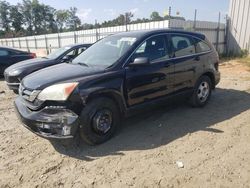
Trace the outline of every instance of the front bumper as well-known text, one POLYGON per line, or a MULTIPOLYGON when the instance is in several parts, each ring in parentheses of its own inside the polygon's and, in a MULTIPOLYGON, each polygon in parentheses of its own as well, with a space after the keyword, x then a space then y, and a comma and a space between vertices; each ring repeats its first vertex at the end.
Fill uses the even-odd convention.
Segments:
POLYGON ((13 90, 18 92, 19 87, 20 83, 12 83, 6 82, 6 83, 10 90, 13 90))
POLYGON ((215 78, 215 86, 218 85, 221 79, 221 75, 219 71, 217 73, 216 71, 215 78))
POLYGON ((79 126, 79 117, 75 113, 70 110, 66 109, 63 107, 46 107, 39 111, 32 111, 24 105, 24 104, 21 97, 18 97, 15 101, 15 107, 18 115, 24 126, 31 131, 41 137, 48 139, 71 139, 75 136, 79 126))

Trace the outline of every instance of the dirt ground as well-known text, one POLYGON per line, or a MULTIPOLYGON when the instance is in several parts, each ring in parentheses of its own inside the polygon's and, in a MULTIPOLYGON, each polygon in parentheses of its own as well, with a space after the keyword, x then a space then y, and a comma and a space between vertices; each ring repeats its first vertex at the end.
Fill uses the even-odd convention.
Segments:
POLYGON ((4 81, 0 81, 0 187, 108 187, 235 187, 250 187, 250 73, 244 65, 231 61, 221 65, 222 80, 212 97, 210 103, 203 109, 194 109, 185 104, 177 104, 172 107, 163 107, 148 113, 144 113, 124 121, 121 131, 110 141, 99 146, 91 147, 84 144, 70 148, 50 142, 35 135, 23 127, 15 114, 13 106, 14 94, 7 89, 4 81), (178 168, 176 161, 182 162, 185 168, 178 168))

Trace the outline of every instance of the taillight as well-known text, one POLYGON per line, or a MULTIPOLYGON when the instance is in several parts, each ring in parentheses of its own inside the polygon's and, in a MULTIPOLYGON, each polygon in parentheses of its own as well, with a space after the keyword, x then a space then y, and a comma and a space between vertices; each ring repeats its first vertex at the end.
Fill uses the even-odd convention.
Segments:
POLYGON ((36 56, 37 58, 36 53, 32 53, 29 55, 33 58, 36 58, 36 56))

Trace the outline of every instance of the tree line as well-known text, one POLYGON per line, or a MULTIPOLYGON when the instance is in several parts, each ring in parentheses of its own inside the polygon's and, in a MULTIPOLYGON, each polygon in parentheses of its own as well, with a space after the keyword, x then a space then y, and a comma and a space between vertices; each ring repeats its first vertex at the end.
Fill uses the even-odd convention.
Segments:
POLYGON ((152 12, 149 18, 139 18, 133 21, 134 13, 128 12, 121 14, 116 18, 112 20, 106 21, 102 23, 89 24, 87 23, 82 23, 80 19, 77 15, 77 7, 71 7, 70 9, 58 10, 48 5, 41 3, 37 0, 24 0, 20 3, 13 5, 5 1, 0 1, 0 38, 19 37, 24 36, 46 34, 78 30, 87 29, 92 29, 98 27, 107 27, 123 25, 131 23, 138 23, 154 21, 159 21, 168 19, 172 18, 186 20, 182 17, 178 17, 162 16, 157 12, 152 12))

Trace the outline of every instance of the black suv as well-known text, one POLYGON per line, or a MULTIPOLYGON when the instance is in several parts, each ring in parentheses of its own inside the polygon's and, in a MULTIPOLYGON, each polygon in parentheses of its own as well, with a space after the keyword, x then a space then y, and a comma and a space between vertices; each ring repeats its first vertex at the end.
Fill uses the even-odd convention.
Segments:
POLYGON ((22 121, 26 127, 38 135, 49 139, 53 138, 62 139, 72 138, 79 134, 83 140, 92 145, 99 144, 104 142, 111 138, 120 123, 121 118, 149 105, 169 100, 177 96, 188 97, 188 98, 193 107, 203 107, 208 101, 212 91, 218 83, 220 79, 220 74, 218 71, 218 64, 219 60, 218 55, 214 48, 203 34, 173 30, 151 30, 149 31, 142 31, 121 33, 107 37, 96 43, 85 51, 70 63, 56 65, 39 71, 24 78, 19 89, 19 96, 15 101, 15 105, 18 113, 22 121))

